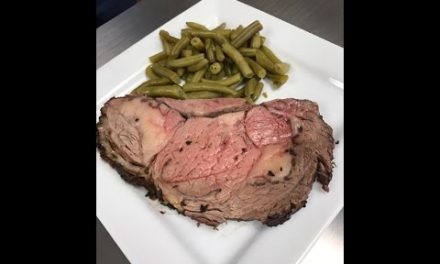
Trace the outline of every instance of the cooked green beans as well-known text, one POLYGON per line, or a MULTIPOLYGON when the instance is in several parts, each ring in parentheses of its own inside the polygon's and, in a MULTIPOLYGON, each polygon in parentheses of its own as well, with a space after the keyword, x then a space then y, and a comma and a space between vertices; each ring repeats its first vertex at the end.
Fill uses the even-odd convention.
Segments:
POLYGON ((216 62, 212 64, 211 64, 209 68, 210 72, 213 74, 218 74, 222 69, 222 65, 220 63, 216 62))
POLYGON ((176 70, 176 74, 177 73, 179 77, 181 77, 185 74, 186 70, 186 68, 179 68, 176 70))
POLYGON ((140 85, 131 92, 131 94, 133 94, 137 95, 144 94, 149 90, 153 89, 154 86, 146 86, 144 83, 140 85))
POLYGON ((243 29, 243 26, 241 25, 240 24, 237 28, 232 31, 230 35, 230 39, 233 40, 240 34, 243 29))
POLYGON ((267 72, 266 71, 263 67, 253 60, 245 57, 245 59, 248 63, 255 74, 256 75, 261 79, 263 79, 266 75, 267 72))
POLYGON ((189 31, 190 34, 194 37, 198 37, 207 39, 211 39, 215 40, 223 37, 222 36, 222 35, 216 32, 206 31, 189 31))
POLYGON ((220 93, 205 91, 200 91, 198 92, 190 92, 186 93, 187 97, 187 99, 206 99, 217 98, 222 97, 222 94, 220 93))
POLYGON ((250 67, 244 58, 238 50, 234 48, 231 44, 230 44, 226 42, 222 44, 222 46, 223 52, 227 54, 234 62, 244 77, 249 78, 253 77, 253 73, 250 67))
POLYGON ((188 46, 189 42, 190 41, 188 37, 184 36, 174 45, 174 46, 171 50, 169 55, 170 59, 174 59, 177 58, 181 51, 188 46))
POLYGON ((193 37, 190 42, 193 47, 200 51, 204 50, 205 46, 201 39, 198 37, 193 37))
POLYGON ((154 86, 150 89, 149 89, 145 92, 147 96, 154 97, 170 97, 176 99, 185 99, 186 96, 181 87, 177 85, 169 85, 167 86, 154 86))
POLYGON ((274 65, 274 71, 279 74, 286 74, 290 67, 290 65, 286 63, 284 63, 273 53, 273 51, 266 46, 264 45, 262 45, 260 49, 266 56, 274 65))
POLYGON ((192 78, 191 82, 196 83, 200 82, 200 81, 207 71, 208 67, 209 66, 204 66, 203 68, 195 72, 192 78))
POLYGON ((157 64, 153 64, 152 68, 154 72, 158 75, 162 76, 169 79, 175 83, 175 84, 179 84, 180 80, 180 79, 177 73, 169 69, 157 64))
POLYGON ((189 49, 186 49, 182 50, 182 57, 183 57, 185 58, 190 56, 193 55, 192 52, 193 51, 189 49))
POLYGON ((149 80, 143 83, 144 86, 156 86, 161 85, 172 84, 172 81, 170 79, 166 78, 157 78, 159 79, 155 79, 149 80))
POLYGON ((252 37, 250 47, 253 48, 257 49, 261 47, 261 38, 258 32, 252 37))
POLYGON ((240 46, 253 37, 253 35, 260 31, 263 28, 261 24, 258 20, 256 20, 243 29, 237 36, 236 38, 231 41, 231 45, 235 47, 236 48, 240 47, 240 46))
POLYGON ((164 38, 161 35, 160 38, 162 43, 163 49, 165 53, 165 54, 169 56, 171 51, 171 46, 169 42, 164 38))
POLYGON ((262 45, 260 49, 261 49, 261 50, 266 56, 267 57, 275 64, 276 63, 282 63, 282 62, 269 48, 264 45, 262 45))
POLYGON ((272 62, 261 50, 257 49, 256 52, 256 62, 264 68, 269 72, 274 73, 276 73, 274 64, 272 62))
POLYGON ((183 90, 186 92, 205 91, 216 92, 228 95, 236 95, 237 93, 236 91, 226 86, 221 85, 217 84, 207 83, 187 83, 183 86, 183 90))
POLYGON ((149 59, 152 63, 156 63, 167 58, 168 56, 165 51, 160 51, 162 52, 159 52, 149 57, 149 59))
POLYGON ((176 68, 185 67, 196 64, 204 58, 204 54, 200 53, 202 54, 198 54, 187 57, 181 58, 179 59, 169 60, 167 63, 168 66, 176 68))
POLYGON ((222 23, 218 26, 212 30, 214 32, 225 29, 226 27, 226 23, 224 22, 222 23))
POLYGON ((212 74, 211 79, 217 81, 224 80, 222 79, 226 76, 224 71, 223 69, 217 74, 212 74))
POLYGON ((257 79, 253 78, 251 78, 246 84, 244 90, 245 96, 246 98, 250 98, 253 94, 255 91, 256 86, 258 82, 257 79))
POLYGON ((216 43, 215 44, 215 57, 217 61, 222 62, 224 61, 225 57, 225 56, 220 46, 216 43))
POLYGON ((193 51, 190 49, 184 49, 186 50, 182 50, 181 55, 182 53, 182 57, 188 57, 192 55, 193 55, 193 51))
POLYGON ((199 62, 188 67, 187 68, 188 71, 191 72, 195 72, 201 69, 210 63, 209 62, 206 58, 203 58, 203 59, 199 61, 199 62))
POLYGON ((215 84, 219 84, 225 86, 229 86, 239 82, 242 80, 241 74, 239 73, 237 73, 226 79, 218 81, 212 80, 203 79, 200 81, 207 83, 215 84))
POLYGON ((203 25, 195 22, 186 22, 186 25, 191 28, 198 30, 210 31, 209 30, 209 29, 203 25))
POLYGON ((256 55, 256 50, 258 49, 251 48, 241 47, 243 48, 239 48, 239 52, 244 56, 249 57, 255 57, 256 55))
POLYGON ((261 94, 263 88, 263 84, 262 82, 258 82, 255 88, 255 90, 252 96, 251 95, 253 102, 254 100, 254 102, 258 100, 258 99, 261 94))
POLYGON ((204 25, 197 22, 189 21, 185 22, 187 27, 181 30, 180 38, 172 36, 168 31, 161 29, 159 35, 163 50, 147 58, 152 63, 144 70, 148 80, 133 90, 133 94, 144 94, 154 97, 162 96, 180 99, 186 99, 228 97, 245 98, 247 103, 253 103, 262 95, 263 84, 260 80, 269 78, 272 87, 279 87, 286 83, 288 79, 289 63, 281 61, 267 45, 267 39, 260 34, 263 27, 260 21, 256 20, 244 27, 240 25, 234 28, 228 28, 224 22, 210 29, 204 25))
POLYGON ((286 83, 288 79, 288 75, 281 75, 268 73, 267 76, 268 78, 272 80, 274 85, 277 87, 279 87, 286 83))
POLYGON ((179 39, 174 37, 169 34, 170 33, 164 30, 160 30, 159 35, 167 41, 171 43, 175 43, 178 42, 179 39))
POLYGON ((205 48, 206 52, 206 56, 209 62, 211 63, 215 62, 215 57, 213 47, 213 41, 210 39, 206 39, 206 43, 205 48))
POLYGON ((152 79, 156 79, 161 78, 156 74, 155 74, 152 68, 152 65, 149 65, 146 69, 145 71, 146 75, 150 80, 152 79))

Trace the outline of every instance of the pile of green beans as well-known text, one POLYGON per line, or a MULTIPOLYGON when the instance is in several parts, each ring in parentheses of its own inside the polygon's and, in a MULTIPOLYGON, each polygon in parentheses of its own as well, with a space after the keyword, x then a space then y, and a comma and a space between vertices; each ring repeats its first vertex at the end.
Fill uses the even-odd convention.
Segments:
POLYGON ((222 23, 211 30, 204 25, 194 22, 186 22, 186 28, 182 29, 180 38, 174 37, 165 30, 160 30, 159 35, 163 50, 149 57, 151 64, 146 67, 145 74, 149 79, 132 91, 132 94, 142 94, 152 97, 169 97, 177 99, 204 99, 226 97, 245 98, 248 103, 253 104, 264 92, 262 79, 269 79, 273 84, 273 88, 278 88, 287 82, 288 78, 289 65, 281 60, 275 54, 266 44, 266 38, 260 34, 264 26, 257 20, 246 26, 241 25, 232 29, 226 28, 226 23, 222 23))

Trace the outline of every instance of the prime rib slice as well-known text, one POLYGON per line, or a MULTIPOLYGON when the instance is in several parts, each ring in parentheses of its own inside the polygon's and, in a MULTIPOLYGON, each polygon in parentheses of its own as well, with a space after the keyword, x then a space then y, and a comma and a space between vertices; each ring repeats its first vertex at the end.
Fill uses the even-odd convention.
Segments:
POLYGON ((143 96, 128 96, 110 99, 102 108, 97 128, 97 144, 102 158, 112 165, 127 182, 147 188, 150 198, 155 199, 202 223, 215 227, 229 219, 240 220, 259 220, 268 226, 274 226, 282 223, 289 219, 291 214, 304 207, 314 181, 318 180, 327 192, 332 175, 332 165, 334 142, 331 127, 324 122, 316 103, 307 100, 281 99, 266 102, 260 105, 247 105, 244 99, 231 98, 182 100, 163 98, 154 99, 143 96))

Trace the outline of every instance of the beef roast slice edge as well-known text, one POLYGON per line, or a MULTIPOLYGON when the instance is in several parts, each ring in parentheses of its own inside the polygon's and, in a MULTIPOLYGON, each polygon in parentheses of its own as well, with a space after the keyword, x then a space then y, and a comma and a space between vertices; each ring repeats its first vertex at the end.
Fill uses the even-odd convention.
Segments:
MULTIPOLYGON (((106 141, 105 133, 100 133, 101 151, 103 158, 111 163, 125 179, 134 184, 139 184, 137 179, 146 179, 140 184, 148 188, 151 193, 159 192, 164 198, 165 202, 169 203, 180 212, 200 222, 215 226, 222 223, 228 219, 251 220, 257 219, 270 226, 281 224, 304 205, 316 175, 325 189, 331 179, 333 141, 331 128, 321 120, 316 103, 305 100, 284 99, 271 101, 259 106, 253 106, 246 109, 238 102, 227 102, 225 108, 231 113, 218 114, 224 110, 206 112, 208 116, 216 116, 216 118, 195 117, 183 122, 175 129, 153 163, 154 169, 149 169, 148 165, 141 167, 125 162, 119 155, 117 159, 111 158, 109 153, 115 152, 106 141), (246 115, 253 112, 263 112, 268 118, 256 121, 260 123, 267 119, 269 124, 275 120, 275 127, 279 126, 284 133, 279 133, 276 129, 268 134, 273 140, 253 142, 247 134, 246 115), (188 173, 184 173, 185 167, 178 164, 173 166, 173 162, 197 161, 204 157, 205 163, 186 167, 188 173), (164 168, 170 170, 164 176, 160 170, 164 168), (285 169, 274 168, 278 162, 285 169), (169 162, 163 158, 166 154, 171 158, 169 162), (290 130, 285 130, 285 124, 290 124, 290 130), (173 174, 173 168, 183 170, 173 174), (186 135, 196 140, 185 139, 186 135)), ((166 106, 179 105, 179 111, 183 116, 185 111, 190 113, 191 109, 185 110, 186 105, 167 99, 166 106)), ((199 114, 204 111, 205 107, 198 107, 199 114)), ((98 128, 104 123, 101 116, 98 128)), ((215 103, 221 106, 221 100, 215 103)), ((252 130, 252 121, 248 130, 252 130)), ((102 111, 105 117, 105 106, 102 111)), ((264 125, 257 129, 264 129, 264 125)), ((193 113, 186 116, 195 116, 193 113)))

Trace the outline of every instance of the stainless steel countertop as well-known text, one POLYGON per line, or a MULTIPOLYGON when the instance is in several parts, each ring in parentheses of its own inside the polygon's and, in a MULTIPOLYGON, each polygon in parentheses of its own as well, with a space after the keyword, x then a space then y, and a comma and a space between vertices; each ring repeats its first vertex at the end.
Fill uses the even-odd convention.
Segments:
MULTIPOLYGON (((100 67, 142 38, 186 9, 199 1, 197 0, 183 0, 179 1, 167 0, 156 1, 152 0, 142 0, 118 16, 114 18, 97 29, 97 50, 96 69, 100 67)), ((240 1, 257 8, 340 46, 344 47, 343 24, 343 0, 242 0, 240 1)), ((324 232, 303 260, 302 264, 321 263, 343 263, 343 240, 344 210, 342 210, 324 232)), ((123 254, 97 218, 96 221, 96 240, 97 264, 129 263, 123 254)))

